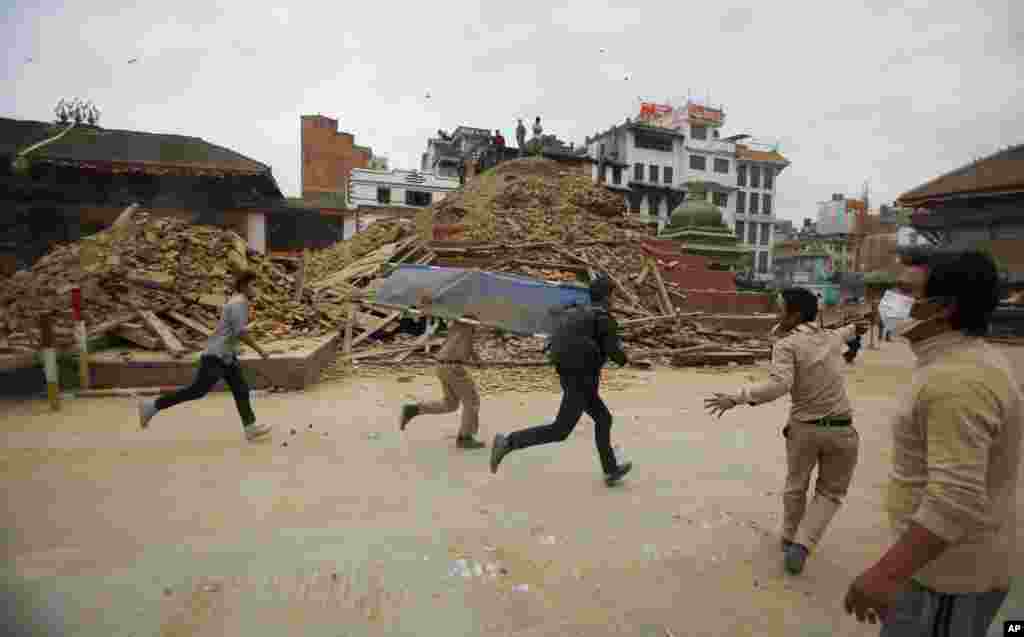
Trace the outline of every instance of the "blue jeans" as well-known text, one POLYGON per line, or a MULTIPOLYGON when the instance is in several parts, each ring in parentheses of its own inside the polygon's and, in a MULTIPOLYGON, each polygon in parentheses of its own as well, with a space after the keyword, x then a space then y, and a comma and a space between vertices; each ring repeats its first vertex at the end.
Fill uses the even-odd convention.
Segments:
POLYGON ((1009 591, 994 591, 985 593, 947 594, 936 592, 912 581, 910 588, 902 593, 894 605, 890 608, 886 623, 881 628, 880 637, 985 637, 992 622, 1006 598, 1009 591))

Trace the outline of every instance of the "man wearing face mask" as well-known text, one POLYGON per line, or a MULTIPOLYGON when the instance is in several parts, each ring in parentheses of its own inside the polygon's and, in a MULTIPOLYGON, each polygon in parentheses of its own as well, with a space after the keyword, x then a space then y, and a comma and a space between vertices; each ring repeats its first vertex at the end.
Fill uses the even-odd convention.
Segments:
POLYGON ((880 561, 853 581, 843 605, 861 621, 882 622, 882 637, 947 635, 959 637, 983 637, 1006 597, 1016 552, 1015 504, 1021 458, 1024 402, 1019 382, 1006 358, 983 339, 998 301, 998 273, 991 258, 978 252, 938 255, 923 266, 910 268, 901 276, 900 289, 889 291, 879 308, 896 333, 908 341, 918 361, 912 384, 893 425, 893 467, 887 495, 887 506, 896 541, 880 561))
POLYGON ((782 291, 783 319, 772 331, 779 339, 774 345, 769 380, 745 387, 733 394, 718 393, 705 401, 705 408, 719 417, 731 408, 744 404, 755 406, 773 401, 789 393, 792 400, 790 415, 783 432, 786 442, 787 474, 783 498, 782 550, 787 571, 794 575, 802 572, 807 557, 819 542, 846 495, 858 458, 859 434, 853 426, 852 408, 847 396, 840 358, 843 342, 850 344, 867 331, 867 325, 855 324, 836 330, 827 330, 817 325, 818 298, 806 288, 793 288, 782 291), (810 484, 811 472, 817 464, 818 473, 814 497, 808 508, 806 494, 810 484))

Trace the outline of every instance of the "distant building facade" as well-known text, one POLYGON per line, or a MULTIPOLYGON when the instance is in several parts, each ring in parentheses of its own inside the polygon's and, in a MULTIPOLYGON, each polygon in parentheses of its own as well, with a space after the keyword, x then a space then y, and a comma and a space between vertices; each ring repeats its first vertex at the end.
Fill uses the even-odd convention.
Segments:
POLYGON ((775 222, 776 177, 791 163, 772 145, 755 142, 748 134, 723 138, 720 132, 725 120, 724 111, 690 101, 680 106, 643 103, 639 117, 589 137, 585 141, 588 153, 596 162, 593 171, 594 181, 624 195, 630 213, 663 229, 668 222, 672 211, 685 199, 687 181, 699 180, 706 184, 708 200, 721 209, 724 221, 744 244, 753 248, 752 267, 757 279, 771 279, 771 245, 775 222))
POLYGON ((429 173, 397 169, 389 171, 379 171, 367 169, 352 169, 349 181, 350 185, 349 204, 350 209, 363 208, 422 208, 441 200, 449 193, 459 189, 458 178, 440 176, 429 173))
POLYGON ((338 120, 321 115, 302 115, 301 120, 301 175, 302 199, 311 204, 318 201, 342 202, 349 189, 348 181, 353 168, 368 168, 374 156, 370 148, 356 145, 354 134, 338 130, 338 120))

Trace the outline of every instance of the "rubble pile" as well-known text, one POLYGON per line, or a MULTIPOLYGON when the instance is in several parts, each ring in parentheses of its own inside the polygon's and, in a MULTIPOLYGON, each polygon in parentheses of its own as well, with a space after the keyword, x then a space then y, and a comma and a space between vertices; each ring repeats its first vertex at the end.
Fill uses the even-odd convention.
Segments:
POLYGON ((351 239, 339 242, 329 248, 310 252, 310 260, 306 267, 306 277, 308 281, 315 282, 342 270, 354 262, 379 249, 385 245, 393 243, 412 234, 414 230, 411 221, 401 220, 382 220, 371 224, 364 230, 356 234, 351 239))
POLYGON ((458 236, 460 240, 482 242, 515 240, 520 242, 539 241, 572 242, 576 240, 626 239, 627 235, 622 198, 593 183, 586 177, 566 170, 556 161, 530 158, 506 162, 468 182, 463 190, 449 195, 433 207, 433 221, 442 224, 466 224, 466 232, 458 236))
MULTIPOLYGON (((679 309, 686 296, 673 282, 661 279, 656 258, 643 251, 641 241, 655 234, 649 227, 633 223, 625 217, 621 198, 551 160, 533 158, 506 162, 470 181, 462 191, 452 194, 420 215, 417 232, 347 265, 345 272, 321 279, 334 282, 331 297, 346 302, 355 299, 392 265, 400 263, 434 263, 455 267, 479 267, 552 281, 586 283, 594 273, 605 273, 613 280, 614 311, 620 322, 625 347, 633 358, 678 365, 724 364, 737 361, 747 363, 770 356, 768 340, 712 329, 696 314, 682 315, 679 309), (425 243, 421 227, 425 217, 428 223, 463 227, 455 241, 425 243)), ((351 348, 351 360, 361 367, 416 363, 430 359, 425 338, 413 336, 400 324, 399 313, 364 305, 353 329, 358 341, 351 348)), ((483 330, 478 347, 484 365, 539 365, 545 361, 539 339, 514 337, 483 330)))
POLYGON ((0 290, 0 328, 15 345, 38 346, 38 317, 52 313, 59 347, 73 344, 72 287, 81 287, 83 317, 89 337, 112 333, 147 349, 166 349, 174 354, 200 349, 218 321, 223 304, 231 294, 232 271, 244 266, 256 274, 256 296, 252 301, 250 330, 256 338, 320 336, 337 328, 328 316, 316 308, 308 294, 296 301, 294 277, 265 256, 247 249, 244 239, 232 231, 212 226, 193 225, 178 219, 153 216, 144 211, 136 211, 114 227, 52 250, 29 270, 15 273, 0 290))

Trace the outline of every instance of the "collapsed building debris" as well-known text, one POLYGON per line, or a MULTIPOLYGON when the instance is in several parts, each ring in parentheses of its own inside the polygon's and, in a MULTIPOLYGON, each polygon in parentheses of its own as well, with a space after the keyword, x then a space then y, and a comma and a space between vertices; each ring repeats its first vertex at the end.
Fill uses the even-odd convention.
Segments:
POLYGON ((52 314, 59 345, 65 347, 74 342, 70 290, 79 286, 83 296, 82 312, 88 336, 115 335, 145 349, 163 349, 175 355, 201 349, 219 319, 221 308, 231 293, 231 272, 243 267, 255 272, 257 295, 252 301, 250 330, 256 338, 320 336, 338 329, 335 320, 316 306, 310 293, 297 300, 291 293, 295 278, 269 259, 246 248, 246 242, 234 232, 212 226, 192 225, 177 219, 151 216, 148 212, 131 210, 110 228, 82 240, 55 248, 28 270, 15 273, 0 290, 0 328, 11 344, 35 347, 38 341, 37 316, 52 314))
MULTIPOLYGON (((713 323, 709 315, 682 312, 687 291, 660 276, 666 264, 643 246, 654 230, 625 217, 622 200, 584 177, 565 172, 557 162, 541 159, 507 161, 419 215, 416 221, 378 221, 351 239, 324 250, 311 252, 294 275, 274 260, 247 249, 244 239, 231 231, 128 210, 113 227, 78 242, 56 248, 33 267, 8 279, 0 293, 0 337, 14 347, 37 346, 36 319, 40 314, 53 314, 60 345, 73 343, 69 289, 80 286, 88 336, 111 334, 144 349, 165 350, 177 356, 203 347, 230 292, 231 272, 244 266, 257 274, 257 295, 252 304, 250 330, 257 339, 269 340, 343 333, 345 338, 336 371, 359 365, 419 364, 431 360, 442 340, 426 332, 422 319, 373 304, 373 286, 399 264, 477 267, 553 281, 586 283, 593 274, 606 273, 616 289, 613 303, 626 349, 634 361, 682 366, 748 363, 770 357, 769 335, 730 332, 713 323), (440 224, 458 228, 455 241, 435 241, 433 229, 440 224)), ((544 366, 543 344, 539 339, 518 337, 495 330, 482 331, 478 348, 485 367, 544 366)))

